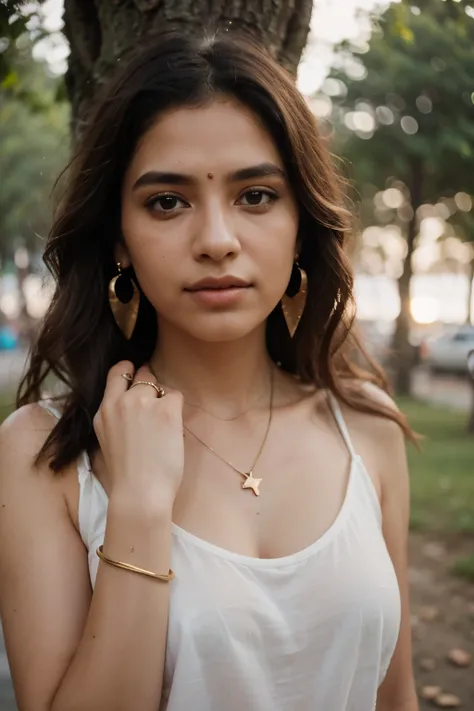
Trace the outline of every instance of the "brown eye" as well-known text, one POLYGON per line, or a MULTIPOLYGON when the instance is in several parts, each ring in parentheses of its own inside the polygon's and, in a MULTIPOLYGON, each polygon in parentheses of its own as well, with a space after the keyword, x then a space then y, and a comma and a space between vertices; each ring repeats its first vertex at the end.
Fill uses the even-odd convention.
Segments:
POLYGON ((165 196, 163 197, 158 199, 157 203, 158 203, 161 209, 166 210, 170 210, 176 207, 178 202, 177 198, 173 196, 165 196))
POLYGON ((247 191, 243 194, 239 200, 244 202, 240 203, 246 206, 257 207, 269 205, 277 199, 278 199, 278 195, 272 191, 257 189, 253 189, 247 191))
POLYGON ((168 213, 184 207, 189 207, 188 203, 177 196, 172 194, 163 194, 159 195, 156 195, 149 199, 145 206, 155 212, 162 213, 168 213))

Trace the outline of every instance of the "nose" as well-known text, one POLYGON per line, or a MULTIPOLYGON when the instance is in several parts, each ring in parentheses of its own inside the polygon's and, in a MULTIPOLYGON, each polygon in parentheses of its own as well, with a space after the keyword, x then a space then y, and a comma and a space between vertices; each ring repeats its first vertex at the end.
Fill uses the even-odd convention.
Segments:
POLYGON ((222 206, 218 205, 215 202, 203 210, 202 219, 198 223, 193 243, 193 251, 195 259, 200 261, 209 260, 219 262, 227 258, 234 258, 241 250, 241 245, 237 235, 234 222, 228 212, 222 206))

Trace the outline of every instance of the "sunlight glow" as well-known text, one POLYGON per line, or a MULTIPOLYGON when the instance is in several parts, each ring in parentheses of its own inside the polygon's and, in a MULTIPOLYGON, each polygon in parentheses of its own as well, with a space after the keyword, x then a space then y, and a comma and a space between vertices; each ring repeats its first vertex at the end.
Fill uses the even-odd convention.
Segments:
POLYGON ((411 312, 415 321, 420 324, 426 324, 435 323, 439 317, 439 304, 438 300, 430 297, 415 297, 411 299, 411 312))

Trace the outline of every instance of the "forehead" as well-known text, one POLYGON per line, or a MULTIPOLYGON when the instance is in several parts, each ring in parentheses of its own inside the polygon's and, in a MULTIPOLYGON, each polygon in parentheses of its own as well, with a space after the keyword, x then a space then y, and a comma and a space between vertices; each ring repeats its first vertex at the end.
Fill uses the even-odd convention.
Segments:
POLYGON ((141 138, 129 167, 129 174, 134 178, 137 174, 163 166, 167 169, 190 173, 204 169, 211 170, 231 170, 244 166, 270 161, 283 168, 283 163, 272 138, 257 116, 243 105, 229 99, 217 99, 206 105, 197 107, 184 107, 164 113, 141 138))

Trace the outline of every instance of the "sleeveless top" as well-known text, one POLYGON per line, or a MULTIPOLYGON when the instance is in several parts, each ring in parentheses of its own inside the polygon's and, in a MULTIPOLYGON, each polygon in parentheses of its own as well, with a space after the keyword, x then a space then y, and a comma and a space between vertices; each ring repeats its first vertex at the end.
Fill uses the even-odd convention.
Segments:
MULTIPOLYGON (((168 635, 160 711, 357 711, 375 711, 377 690, 385 675, 397 642, 401 615, 400 595, 395 571, 382 534, 382 513, 376 489, 360 457, 355 451, 336 399, 329 393, 329 402, 351 457, 350 474, 344 502, 333 524, 319 539, 301 551, 280 558, 262 559, 230 552, 192 534, 172 523, 171 566, 176 576, 170 584, 168 635)), ((92 471, 86 451, 81 456, 78 471, 80 489, 79 522, 81 536, 88 551, 90 578, 94 587, 99 560, 95 551, 104 541, 108 501, 106 493, 92 471)), ((61 415, 51 405, 43 400, 42 405, 57 416, 61 415)))

